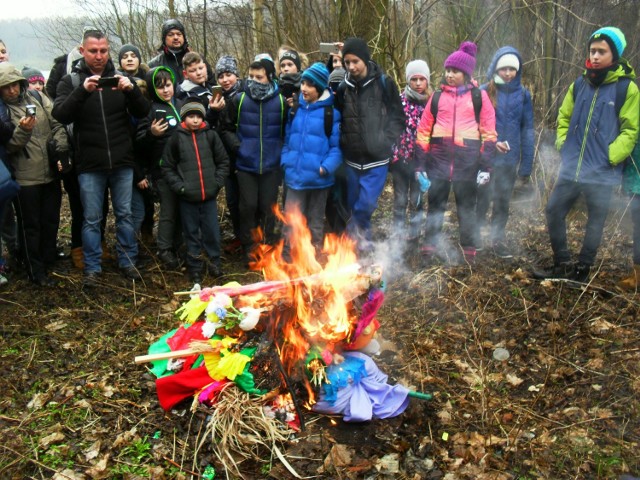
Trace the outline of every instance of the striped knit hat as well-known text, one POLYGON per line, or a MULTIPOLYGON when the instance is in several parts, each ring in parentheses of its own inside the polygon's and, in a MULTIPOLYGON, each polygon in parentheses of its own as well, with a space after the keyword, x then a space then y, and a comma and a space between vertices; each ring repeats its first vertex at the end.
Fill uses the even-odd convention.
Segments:
POLYGON ((312 83, 321 94, 327 88, 329 80, 329 72, 327 68, 324 64, 320 62, 316 62, 304 71, 301 76, 301 80, 306 80, 312 83))
POLYGON ((595 41, 605 40, 611 49, 613 54, 613 60, 616 61, 622 56, 627 44, 624 33, 619 28, 608 26, 599 29, 594 32, 589 39, 588 46, 595 41))

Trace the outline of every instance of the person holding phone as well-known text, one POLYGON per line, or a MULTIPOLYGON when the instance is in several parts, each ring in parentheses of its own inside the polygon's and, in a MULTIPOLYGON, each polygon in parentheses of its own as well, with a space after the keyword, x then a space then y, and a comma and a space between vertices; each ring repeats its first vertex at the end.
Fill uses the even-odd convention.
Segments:
POLYGON ((482 246, 481 229, 487 222, 487 214, 491 203, 493 203, 490 223, 490 245, 495 256, 506 259, 513 256, 506 242, 505 228, 509 217, 509 207, 514 186, 517 178, 523 184, 528 182, 532 171, 534 156, 534 120, 531 93, 521 84, 522 68, 522 61, 519 51, 512 47, 506 46, 497 50, 487 71, 489 82, 480 88, 486 90, 495 108, 497 137, 496 152, 493 162, 490 183, 478 187, 476 212, 477 216, 477 230, 476 249, 482 246))
POLYGON ((118 263, 124 278, 140 281, 141 277, 136 265, 138 250, 131 215, 131 203, 134 156, 132 145, 130 116, 141 118, 147 114, 151 104, 143 95, 139 87, 127 77, 116 73, 115 67, 109 56, 109 43, 105 33, 95 30, 85 32, 80 50, 83 56, 72 72, 60 81, 52 114, 57 120, 64 124, 73 123, 73 135, 76 165, 84 214, 82 233, 84 261, 84 287, 90 288, 98 285, 102 268, 102 250, 100 224, 103 215, 104 191, 109 185, 116 224, 118 263), (117 77, 117 88, 101 88, 98 83, 101 77, 117 77))
POLYGON ((7 144, 9 164, 17 182, 21 186, 15 205, 18 224, 18 239, 27 274, 33 284, 43 287, 51 287, 56 283, 48 275, 48 270, 56 259, 57 254, 56 241, 60 218, 61 192, 60 183, 55 176, 57 167, 49 157, 55 154, 48 145, 50 139, 54 139, 55 153, 67 152, 68 148, 66 133, 63 126, 51 116, 52 102, 46 95, 38 94, 29 89, 29 83, 17 69, 8 63, 1 63, 0 68, 0 97, 9 111, 14 128, 12 137, 7 144))
POLYGON ((156 242, 158 258, 165 268, 174 270, 180 267, 179 251, 183 243, 178 197, 169 187, 162 175, 160 164, 165 145, 174 133, 181 120, 174 94, 175 76, 170 68, 162 66, 149 70, 146 77, 148 92, 152 102, 150 110, 147 116, 139 121, 136 136, 136 149, 140 152, 145 152, 145 159, 149 172, 149 176, 157 194, 160 204, 156 242))
POLYGON ((279 64, 280 75, 278 80, 280 91, 285 98, 289 107, 293 106, 296 97, 300 94, 301 76, 302 67, 300 54, 296 51, 286 46, 280 47, 279 64))

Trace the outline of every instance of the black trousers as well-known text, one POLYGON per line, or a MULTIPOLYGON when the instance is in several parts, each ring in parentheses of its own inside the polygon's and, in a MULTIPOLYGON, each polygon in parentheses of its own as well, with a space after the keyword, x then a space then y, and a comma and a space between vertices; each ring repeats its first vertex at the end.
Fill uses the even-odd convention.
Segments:
POLYGON ((48 268, 56 260, 56 241, 60 218, 61 194, 60 182, 56 180, 49 183, 32 186, 22 186, 15 203, 18 226, 18 239, 28 277, 33 279, 40 275, 45 274, 48 268))
POLYGON ((450 191, 453 190, 456 203, 459 228, 459 243, 462 248, 468 248, 475 247, 476 213, 476 195, 477 185, 475 181, 454 181, 435 179, 431 179, 431 185, 428 191, 428 210, 426 224, 425 240, 424 245, 430 247, 436 247, 441 242, 440 238, 450 191))
POLYGON ((254 243, 251 230, 261 227, 265 241, 269 243, 274 241, 275 217, 273 209, 277 202, 278 191, 281 180, 281 175, 280 171, 258 174, 238 171, 237 175, 239 190, 239 230, 241 243, 245 249, 251 249, 254 243))

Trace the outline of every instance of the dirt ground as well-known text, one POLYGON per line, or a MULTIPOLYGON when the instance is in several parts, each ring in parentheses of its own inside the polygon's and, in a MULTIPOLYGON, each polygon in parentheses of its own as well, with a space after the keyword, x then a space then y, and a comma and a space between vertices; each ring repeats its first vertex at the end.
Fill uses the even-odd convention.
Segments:
MULTIPOLYGON (((411 479, 618 479, 623 473, 640 477, 640 351, 639 296, 619 292, 614 285, 629 270, 632 249, 628 219, 622 216, 623 197, 610 216, 593 283, 589 287, 573 288, 565 282, 533 282, 526 273, 535 264, 549 262, 550 254, 539 195, 516 197, 509 227, 509 244, 517 254, 511 260, 500 260, 484 250, 473 265, 421 267, 413 247, 387 266, 387 294, 379 316, 384 352, 374 360, 392 382, 435 394, 432 401, 412 399, 409 408, 397 418, 354 424, 310 413, 305 414, 306 430, 279 447, 289 467, 266 450, 256 450, 256 458, 240 464, 244 478, 411 479), (509 351, 507 360, 494 360, 493 353, 498 346, 509 351)), ((166 413, 158 406, 153 378, 144 366, 134 365, 134 356, 146 353, 149 345, 178 324, 174 312, 180 301, 172 293, 189 287, 184 273, 162 271, 154 261, 145 271, 142 285, 124 281, 113 264, 107 261, 103 287, 87 293, 81 289, 81 274, 61 259, 54 289, 33 288, 18 271, 0 294, 0 357, 2 364, 0 410, 0 479, 136 479, 140 478, 169 479, 204 478, 207 465, 216 470, 215 478, 235 478, 215 458, 202 431, 208 414, 203 408, 191 414, 188 404, 166 413)), ((244 270, 239 257, 231 256, 224 261, 225 277, 216 283, 236 280, 243 284, 261 280, 258 274, 244 270)), ((390 219, 391 186, 387 187, 375 219, 377 236, 382 242, 390 219)), ((569 237, 576 252, 585 222, 584 213, 571 215, 569 237)), ((455 222, 445 227, 453 239, 457 230, 455 222)), ((69 234, 65 223, 62 238, 69 234)))

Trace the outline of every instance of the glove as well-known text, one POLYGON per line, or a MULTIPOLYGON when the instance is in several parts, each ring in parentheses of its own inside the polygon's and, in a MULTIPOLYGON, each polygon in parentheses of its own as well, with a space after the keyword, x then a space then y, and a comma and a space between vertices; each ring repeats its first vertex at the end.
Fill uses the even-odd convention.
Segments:
POLYGON ((429 188, 431 183, 427 176, 426 172, 416 172, 415 177, 419 184, 419 186, 421 193, 425 193, 429 188))
POLYGON ((479 171, 477 177, 477 182, 478 186, 480 186, 488 184, 490 180, 490 173, 488 172, 479 171))

